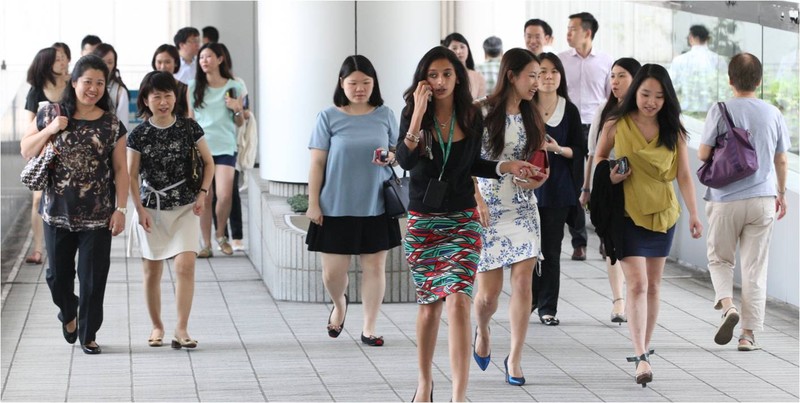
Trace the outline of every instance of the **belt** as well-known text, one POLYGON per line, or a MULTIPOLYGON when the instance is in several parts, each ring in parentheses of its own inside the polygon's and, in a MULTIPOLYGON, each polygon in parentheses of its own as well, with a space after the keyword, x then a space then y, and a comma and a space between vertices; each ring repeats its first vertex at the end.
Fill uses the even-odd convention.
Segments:
POLYGON ((142 184, 142 188, 146 197, 148 197, 152 194, 154 194, 156 198, 156 206, 157 214, 156 221, 158 221, 158 215, 160 212, 160 196, 166 196, 166 191, 173 189, 177 187, 186 182, 186 178, 180 181, 170 185, 164 188, 159 190, 154 188, 144 180, 142 184))

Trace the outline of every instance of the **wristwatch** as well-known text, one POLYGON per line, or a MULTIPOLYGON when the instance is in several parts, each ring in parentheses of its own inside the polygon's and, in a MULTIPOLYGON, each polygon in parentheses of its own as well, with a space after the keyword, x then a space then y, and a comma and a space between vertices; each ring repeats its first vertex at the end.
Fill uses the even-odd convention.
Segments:
POLYGON ((234 113, 234 117, 238 117, 242 115, 243 112, 241 111, 236 112, 234 113))
POLYGON ((116 207, 116 211, 118 211, 125 215, 127 214, 127 208, 125 207, 116 207))

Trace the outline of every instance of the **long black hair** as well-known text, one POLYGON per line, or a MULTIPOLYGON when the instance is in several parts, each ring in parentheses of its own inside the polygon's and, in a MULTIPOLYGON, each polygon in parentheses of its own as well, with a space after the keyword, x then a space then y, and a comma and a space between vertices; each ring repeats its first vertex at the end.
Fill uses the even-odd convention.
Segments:
POLYGON ((663 66, 656 64, 645 64, 635 76, 623 101, 619 108, 611 113, 609 119, 619 119, 624 116, 638 110, 636 93, 644 81, 651 78, 659 82, 662 88, 664 103, 657 115, 657 119, 659 127, 658 145, 667 147, 671 152, 676 149, 679 138, 685 139, 688 135, 680 120, 681 108, 668 72, 663 66))
POLYGON ((372 64, 368 58, 362 55, 350 55, 343 62, 339 73, 336 87, 334 92, 333 99, 334 105, 341 107, 349 104, 350 102, 342 88, 343 80, 356 71, 361 72, 369 77, 373 80, 373 88, 368 104, 374 107, 380 106, 384 104, 381 94, 377 74, 372 64))
MULTIPOLYGON (((72 71, 70 80, 72 84, 76 83, 86 71, 91 69, 101 71, 104 78, 108 77, 108 69, 104 61, 99 57, 93 54, 89 54, 82 57, 77 61, 72 71)), ((64 107, 66 115, 71 119, 76 110, 77 104, 77 96, 73 85, 67 85, 62 96, 61 102, 64 107)), ((97 101, 95 105, 105 111, 109 111, 109 98, 108 91, 104 88, 102 97, 97 101)))
MULTIPOLYGON (((194 108, 199 109, 204 107, 203 99, 208 85, 208 80, 205 72, 198 66, 195 78, 194 101, 194 108)), ((200 55, 204 49, 210 49, 215 54, 217 58, 222 58, 223 62, 219 64, 219 72, 222 77, 228 79, 233 80, 234 78, 225 60, 225 51, 223 47, 220 43, 215 42, 213 43, 208 43, 202 46, 197 54, 200 55)))
POLYGON ((474 60, 472 55, 471 48, 468 42, 465 37, 461 33, 453 32, 445 37, 441 42, 444 47, 448 47, 452 41, 457 41, 465 44, 468 49, 468 53, 466 61, 466 67, 470 70, 474 70, 475 66, 474 60))
MULTIPOLYGON (((620 105, 621 105, 622 99, 616 97, 612 92, 601 112, 599 124, 599 129, 600 131, 612 111, 620 105)), ((619 66, 624 69, 633 77, 635 77, 642 65, 634 58, 621 58, 612 63, 612 67, 619 66)), ((628 92, 622 97, 628 96, 629 92, 628 92)))
MULTIPOLYGON (((496 86, 493 92, 486 100, 488 111, 484 121, 488 134, 489 154, 493 160, 499 158, 505 146, 506 102, 514 94, 515 88, 511 81, 512 76, 517 77, 524 73, 525 68, 532 63, 539 64, 539 60, 530 50, 519 48, 514 48, 507 51, 502 57, 496 86)), ((543 119, 536 109, 535 104, 522 98, 519 107, 526 136, 525 153, 525 159, 541 146, 544 139, 545 128, 543 119)), ((538 66, 536 71, 538 75, 538 66)))
POLYGON ((125 90, 130 98, 130 93, 127 87, 122 80, 120 72, 118 68, 118 57, 117 53, 112 45, 105 43, 100 43, 94 50, 92 54, 99 56, 101 59, 106 56, 109 52, 113 53, 114 61, 114 69, 108 73, 107 78, 107 87, 112 81, 117 83, 121 87, 125 90))
POLYGON ((56 77, 53 69, 56 59, 56 49, 52 47, 48 47, 37 52, 27 72, 27 81, 32 87, 41 89, 49 82, 54 85, 56 85, 56 77))
MULTIPOLYGON (((560 74, 560 82, 558 87, 556 91, 557 95, 562 97, 571 103, 568 93, 567 80, 565 70, 563 64, 560 59, 556 54, 549 52, 545 52, 539 55, 542 64, 546 60, 550 61, 556 69, 560 74)), ((539 92, 537 92, 533 98, 538 102, 538 98, 539 92)))
MULTIPOLYGON (((413 77, 411 85, 403 94, 406 104, 401 116, 410 120, 414 110, 414 93, 420 81, 427 81, 427 76, 430 66, 434 61, 444 59, 452 64, 456 75, 456 83, 453 93, 454 100, 453 105, 457 123, 466 137, 476 135, 481 136, 480 132, 473 131, 473 123, 475 118, 480 116, 479 109, 473 104, 470 92, 467 71, 454 52, 444 46, 436 46, 428 51, 419 62, 413 77)), ((434 116, 435 103, 431 102, 424 115, 421 124, 421 130, 434 130, 435 121, 434 116)))

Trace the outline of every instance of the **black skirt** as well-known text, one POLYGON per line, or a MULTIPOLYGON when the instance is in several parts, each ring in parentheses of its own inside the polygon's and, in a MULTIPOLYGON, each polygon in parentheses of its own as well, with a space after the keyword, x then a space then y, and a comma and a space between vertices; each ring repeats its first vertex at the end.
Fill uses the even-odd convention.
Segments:
POLYGON ((309 251, 337 254, 353 255, 370 254, 391 249, 401 244, 401 235, 398 220, 390 218, 385 215, 362 217, 345 216, 341 217, 324 216, 322 227, 312 222, 309 226, 306 242, 309 251))

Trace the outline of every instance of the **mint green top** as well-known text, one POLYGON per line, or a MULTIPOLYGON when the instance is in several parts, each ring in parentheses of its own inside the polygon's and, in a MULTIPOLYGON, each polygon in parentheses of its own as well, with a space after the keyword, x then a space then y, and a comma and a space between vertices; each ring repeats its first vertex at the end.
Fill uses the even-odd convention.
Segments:
POLYGON ((194 103, 195 80, 189 80, 189 107, 193 110, 196 121, 203 129, 207 143, 213 156, 226 155, 234 155, 237 150, 236 133, 233 111, 227 108, 224 101, 225 94, 228 89, 234 88, 238 98, 244 91, 243 86, 237 81, 229 79, 224 86, 217 88, 207 87, 205 93, 203 101, 203 107, 199 108, 194 103))

